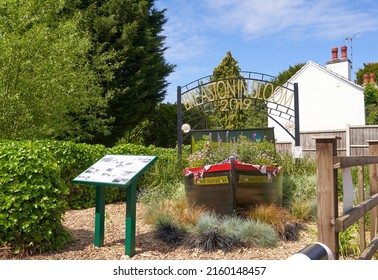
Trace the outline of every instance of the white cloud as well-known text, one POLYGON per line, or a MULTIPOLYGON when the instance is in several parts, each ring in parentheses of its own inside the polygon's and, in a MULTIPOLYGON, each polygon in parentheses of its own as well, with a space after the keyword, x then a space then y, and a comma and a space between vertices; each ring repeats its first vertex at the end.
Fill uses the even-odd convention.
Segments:
POLYGON ((344 0, 329 1, 329 0, 312 1, 306 0, 281 0, 269 1, 253 0, 249 1, 239 0, 206 0, 210 12, 211 10, 214 18, 213 23, 217 22, 218 31, 225 30, 232 33, 240 33, 247 39, 258 39, 263 37, 274 36, 280 38, 294 39, 317 38, 322 38, 327 39, 351 33, 360 32, 367 32, 377 30, 378 22, 376 15, 377 11, 376 5, 369 9, 367 1, 359 7, 353 6, 352 1, 344 0), (355 8, 364 8, 364 10, 359 10, 355 8))
POLYGON ((189 60, 203 56, 204 54, 211 44, 212 38, 206 34, 207 28, 203 28, 206 26, 204 17, 198 13, 198 6, 196 5, 196 1, 191 1, 175 0, 173 4, 171 1, 157 1, 158 8, 167 8, 166 17, 168 21, 165 25, 164 35, 167 37, 166 42, 168 49, 166 52, 167 59, 172 63, 189 60))
MULTIPOLYGON (((168 96, 175 99, 176 86, 193 80, 202 76, 202 73, 209 74, 216 64, 214 57, 219 58, 222 52, 230 46, 239 50, 247 48, 262 52, 257 42, 264 41, 267 49, 272 48, 265 42, 279 42, 275 46, 282 44, 296 48, 304 42, 315 42, 320 44, 325 41, 331 42, 340 41, 346 36, 358 33, 367 34, 378 30, 378 6, 375 0, 361 0, 357 1, 343 0, 275 0, 271 1, 263 0, 157 0, 155 3, 158 9, 168 8, 165 17, 169 20, 164 26, 165 30, 163 34, 167 37, 166 42, 167 49, 165 56, 168 62, 177 65, 175 72, 171 74, 168 80, 171 83, 168 96), (235 47, 235 43, 239 45, 235 47)), ((294 61, 299 59, 296 52, 294 61)), ((244 61, 248 61, 253 58, 245 58, 244 61)), ((286 66, 280 66, 283 70, 286 66)), ((256 64, 258 59, 254 58, 256 64)))
POLYGON ((227 35, 238 35, 246 41, 260 40, 266 38, 283 41, 335 39, 360 32, 376 31, 378 27, 378 7, 374 1, 364 0, 356 2, 347 0, 321 0, 317 1, 307 0, 276 0, 272 1, 262 0, 173 0, 160 0, 155 3, 159 9, 167 8, 166 17, 168 21, 165 26, 164 34, 167 38, 166 43, 167 48, 166 57, 169 62, 174 64, 204 57, 214 49, 218 39, 227 35))

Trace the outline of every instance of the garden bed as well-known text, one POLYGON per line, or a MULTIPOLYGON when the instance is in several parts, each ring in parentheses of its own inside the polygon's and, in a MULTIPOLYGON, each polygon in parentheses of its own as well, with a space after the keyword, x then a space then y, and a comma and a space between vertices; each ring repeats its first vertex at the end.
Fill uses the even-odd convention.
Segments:
MULTIPOLYGON (((63 250, 32 255, 17 256, 17 257, 12 256, 6 248, 0 248, 0 259, 50 260, 112 260, 129 259, 124 255, 125 247, 124 243, 125 235, 125 217, 126 207, 125 203, 118 203, 106 205, 105 233, 104 247, 96 248, 93 245, 95 208, 91 208, 82 210, 70 210, 65 213, 64 225, 71 234, 74 241, 70 244, 66 245, 63 250)), ((137 204, 136 241, 136 253, 132 260, 240 260, 244 259, 259 260, 284 260, 299 251, 312 242, 316 241, 316 227, 315 223, 306 224, 307 229, 300 231, 298 241, 284 241, 280 240, 275 247, 271 248, 248 247, 235 249, 229 252, 220 251, 210 252, 204 252, 196 248, 190 249, 186 246, 180 246, 178 247, 167 244, 162 241, 157 239, 155 235, 155 229, 150 225, 145 223, 142 217, 143 211, 145 210, 142 204, 137 204)))

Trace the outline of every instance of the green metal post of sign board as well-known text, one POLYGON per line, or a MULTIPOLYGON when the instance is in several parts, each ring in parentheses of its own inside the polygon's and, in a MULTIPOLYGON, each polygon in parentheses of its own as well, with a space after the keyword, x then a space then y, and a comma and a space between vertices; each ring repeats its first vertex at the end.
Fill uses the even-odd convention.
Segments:
POLYGON ((125 254, 131 257, 135 255, 136 214, 136 199, 137 180, 143 172, 157 160, 157 156, 143 156, 121 155, 107 155, 101 159, 74 179, 73 183, 87 184, 96 185, 96 191, 95 225, 94 242, 95 247, 102 247, 104 243, 105 202, 105 194, 106 186, 113 187, 111 186, 126 188, 126 212, 125 245, 125 254))
POLYGON ((125 255, 127 255, 131 257, 135 255, 135 250, 136 216, 136 194, 137 184, 135 179, 128 187, 126 191, 126 218, 125 241, 125 255))
MULTIPOLYGON (((125 254, 131 257, 135 255, 135 244, 136 222, 136 194, 137 184, 135 179, 126 189, 126 216, 125 239, 125 254)), ((104 231, 105 209, 105 186, 101 185, 96 185, 96 199, 95 222, 94 244, 96 247, 100 247, 104 245, 104 231)))
POLYGON ((104 231, 105 209, 105 186, 101 185, 96 185, 96 194, 95 215, 95 229, 94 240, 94 244, 97 248, 103 246, 104 242, 104 231))

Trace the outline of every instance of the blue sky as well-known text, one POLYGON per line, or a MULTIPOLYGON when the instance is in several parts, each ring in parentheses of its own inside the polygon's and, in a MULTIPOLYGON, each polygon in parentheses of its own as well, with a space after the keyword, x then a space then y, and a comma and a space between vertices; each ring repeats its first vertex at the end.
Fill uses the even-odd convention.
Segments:
POLYGON ((229 50, 238 62, 241 70, 259 72, 276 76, 281 72, 298 63, 304 63, 311 60, 323 66, 331 59, 331 48, 346 45, 348 49, 348 58, 352 60, 353 80, 357 71, 363 67, 363 63, 378 62, 378 3, 374 0, 322 0, 316 1, 304 0, 156 0, 155 5, 158 10, 167 9, 165 15, 168 21, 164 26, 163 35, 167 37, 165 43, 168 48, 165 54, 166 61, 176 65, 175 71, 166 79, 170 84, 167 90, 165 102, 176 103, 176 87, 200 78, 212 74, 213 69, 218 66, 229 50), (350 36, 353 40, 344 40, 350 36))

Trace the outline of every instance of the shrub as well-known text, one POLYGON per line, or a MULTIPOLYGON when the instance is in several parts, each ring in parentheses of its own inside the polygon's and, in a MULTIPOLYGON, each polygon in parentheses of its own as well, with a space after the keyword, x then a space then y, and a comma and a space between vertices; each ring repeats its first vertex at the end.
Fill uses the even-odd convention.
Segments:
POLYGON ((285 153, 287 154, 280 154, 280 159, 281 165, 283 168, 286 174, 291 175, 301 176, 302 175, 315 175, 316 173, 316 163, 314 159, 307 157, 301 158, 303 159, 295 159, 292 155, 285 153))
POLYGON ((1 176, 0 183, 0 244, 6 246, 13 248, 14 253, 26 252, 30 251, 62 248, 69 239, 69 235, 63 227, 61 222, 67 205, 64 198, 69 192, 68 188, 61 180, 59 164, 46 147, 34 143, 30 141, 18 142, 5 141, 0 144, 0 172, 1 176))
POLYGON ((283 198, 283 205, 289 207, 293 200, 302 199, 316 199, 317 191, 317 179, 315 174, 305 174, 301 175, 287 174, 285 173, 283 180, 283 190, 282 194, 283 198))
MULTIPOLYGON (((95 206, 95 187, 91 185, 81 184, 73 184, 71 180, 92 165, 108 153, 110 151, 102 145, 93 145, 81 143, 77 143, 66 141, 53 141, 47 140, 45 141, 37 141, 35 143, 49 149, 54 156, 60 166, 62 179, 69 188, 70 191, 66 197, 69 209, 81 209, 95 206)), ((106 203, 110 203, 125 200, 126 193, 125 189, 114 187, 107 187, 105 194, 105 199, 106 203)))
POLYGON ((144 147, 144 146, 133 144, 123 144, 113 147, 110 151, 111 153, 116 154, 152 155, 158 156, 158 160, 140 177, 138 184, 139 198, 146 203, 167 198, 172 198, 177 192, 183 180, 182 177, 182 163, 178 160, 177 149, 169 148, 161 148, 153 146, 144 147))

